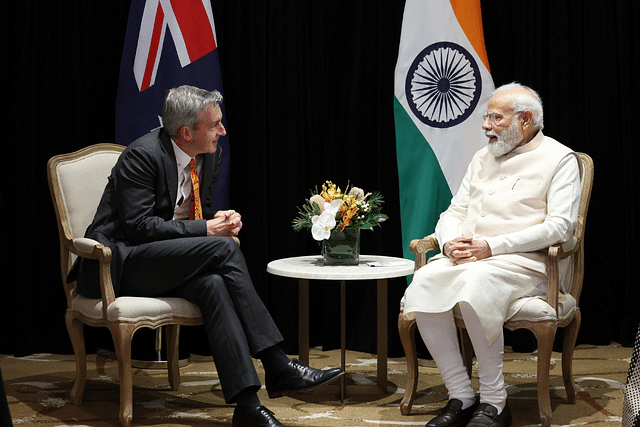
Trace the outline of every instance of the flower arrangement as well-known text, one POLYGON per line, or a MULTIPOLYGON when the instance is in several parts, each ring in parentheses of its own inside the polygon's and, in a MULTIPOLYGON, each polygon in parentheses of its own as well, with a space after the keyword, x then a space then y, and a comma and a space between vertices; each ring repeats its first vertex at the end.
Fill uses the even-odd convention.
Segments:
POLYGON ((322 186, 322 191, 318 192, 318 188, 300 209, 298 217, 293 220, 293 227, 295 231, 310 228, 313 238, 318 241, 329 239, 332 230, 343 231, 348 228, 357 229, 371 229, 375 226, 379 226, 389 217, 381 213, 383 198, 379 192, 365 193, 361 188, 347 186, 347 190, 344 194, 340 188, 330 181, 326 181, 322 186))

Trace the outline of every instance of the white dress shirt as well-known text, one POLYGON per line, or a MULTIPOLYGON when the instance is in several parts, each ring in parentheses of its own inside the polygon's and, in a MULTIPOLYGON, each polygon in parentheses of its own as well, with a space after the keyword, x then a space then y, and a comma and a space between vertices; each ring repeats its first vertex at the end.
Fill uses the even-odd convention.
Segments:
MULTIPOLYGON (((189 215, 189 210, 191 198, 191 184, 189 163, 192 158, 176 145, 176 144, 172 139, 172 145, 174 150, 177 166, 177 171, 178 183, 176 203, 174 210, 174 219, 188 219, 189 215)), ((199 175, 201 166, 198 158, 196 156, 196 165, 199 175)))

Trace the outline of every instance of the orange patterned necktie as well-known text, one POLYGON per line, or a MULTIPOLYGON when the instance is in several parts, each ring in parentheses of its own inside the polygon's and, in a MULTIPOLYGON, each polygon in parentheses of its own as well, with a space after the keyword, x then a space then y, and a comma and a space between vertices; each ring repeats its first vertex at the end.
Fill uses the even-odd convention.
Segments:
POLYGON ((203 219, 199 188, 199 180, 195 163, 195 159, 191 159, 189 163, 190 170, 191 184, 192 191, 191 192, 192 197, 191 198, 189 213, 189 219, 194 220, 199 220, 203 219))

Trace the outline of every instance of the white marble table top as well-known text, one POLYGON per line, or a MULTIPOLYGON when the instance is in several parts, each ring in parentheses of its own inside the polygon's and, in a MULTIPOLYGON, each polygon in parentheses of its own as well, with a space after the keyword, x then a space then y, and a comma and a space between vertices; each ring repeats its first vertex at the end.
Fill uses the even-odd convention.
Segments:
POLYGON ((324 265, 321 255, 313 255, 279 259, 272 261, 267 265, 267 271, 272 274, 287 277, 302 279, 329 280, 358 280, 381 279, 407 276, 413 273, 414 261, 401 258, 384 256, 368 255, 360 255, 359 264, 350 266, 338 265, 324 265), (380 263, 382 266, 370 266, 369 263, 380 263))

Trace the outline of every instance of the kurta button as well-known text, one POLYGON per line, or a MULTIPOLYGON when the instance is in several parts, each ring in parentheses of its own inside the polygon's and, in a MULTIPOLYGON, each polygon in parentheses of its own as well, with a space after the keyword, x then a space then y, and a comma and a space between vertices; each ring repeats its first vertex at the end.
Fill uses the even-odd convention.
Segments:
POLYGON ((506 176, 502 175, 498 178, 501 180, 507 179, 506 178, 506 176))
POLYGON ((494 190, 490 190, 488 194, 490 195, 494 195, 495 193, 495 191, 494 190))
POLYGON ((487 214, 483 212, 479 215, 482 217, 486 217, 487 214))

